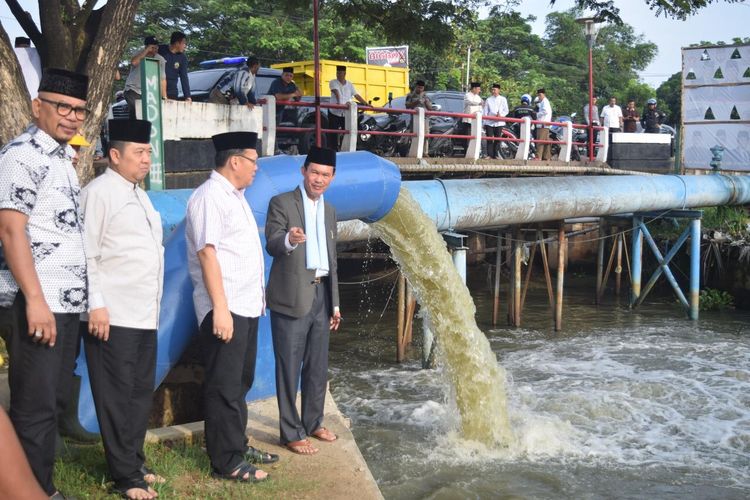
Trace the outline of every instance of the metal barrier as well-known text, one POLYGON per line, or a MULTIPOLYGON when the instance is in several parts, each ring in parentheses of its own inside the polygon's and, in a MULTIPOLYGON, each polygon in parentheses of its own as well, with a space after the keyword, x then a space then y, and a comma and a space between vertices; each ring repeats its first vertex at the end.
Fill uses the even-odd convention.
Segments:
MULTIPOLYGON (((428 139, 446 139, 467 141, 464 158, 478 160, 481 156, 481 141, 495 141, 513 144, 515 151, 514 160, 529 160, 532 145, 539 144, 560 145, 559 161, 570 163, 574 148, 595 147, 597 161, 606 162, 609 145, 609 127, 575 124, 569 121, 555 122, 532 120, 528 117, 521 118, 484 116, 481 112, 470 114, 425 110, 424 108, 406 109, 364 106, 352 102, 347 105, 319 103, 319 109, 344 109, 344 129, 321 128, 321 134, 335 134, 345 136, 339 149, 342 153, 356 151, 360 135, 408 137, 412 139, 407 157, 423 158, 427 156, 426 148, 428 139), (412 132, 405 132, 374 130, 358 130, 360 112, 372 112, 405 115, 412 115, 412 132), (469 133, 434 134, 429 132, 429 117, 454 117, 457 123, 461 122, 470 124, 469 133), (505 135, 498 137, 488 137, 483 135, 483 123, 492 121, 520 124, 520 133, 517 137, 504 126, 505 135), (532 125, 549 127, 559 127, 563 130, 562 137, 557 140, 544 140, 533 138, 532 125), (594 136, 594 131, 598 131, 598 142, 573 141, 573 133, 575 129, 592 131, 587 135, 594 136)), ((276 101, 275 97, 270 95, 260 101, 263 111, 262 156, 273 156, 276 150, 276 133, 309 133, 315 127, 295 127, 279 126, 276 122, 277 106, 316 108, 316 103, 303 101, 276 101)))

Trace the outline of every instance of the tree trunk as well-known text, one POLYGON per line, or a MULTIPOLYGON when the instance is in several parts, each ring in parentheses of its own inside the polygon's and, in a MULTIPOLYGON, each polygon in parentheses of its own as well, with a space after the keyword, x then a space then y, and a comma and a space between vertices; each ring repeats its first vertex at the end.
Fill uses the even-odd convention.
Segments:
MULTIPOLYGON (((36 28, 29 20, 21 24, 39 49, 43 67, 55 67, 82 72, 89 75, 87 106, 92 112, 83 124, 82 134, 93 146, 82 150, 78 165, 79 177, 83 186, 93 175, 93 155, 103 120, 107 117, 116 68, 126 44, 140 0, 111 0, 97 10, 92 10, 93 1, 87 0, 82 9, 76 1, 66 0, 39 0, 42 32, 28 33, 36 28)), ((4 145, 22 130, 31 120, 30 99, 18 64, 5 31, 0 24, 0 84, 3 100, 0 110, 0 139, 4 145)), ((16 0, 6 0, 15 14, 20 8, 16 0)))
MULTIPOLYGON (((88 182, 93 176, 93 158, 96 142, 108 113, 117 64, 121 60, 138 6, 140 0, 110 0, 104 7, 96 27, 86 22, 86 29, 95 32, 84 72, 89 75, 89 84, 87 106, 93 111, 83 125, 83 135, 92 145, 79 160, 79 176, 82 185, 88 182)), ((90 20, 98 13, 94 11, 90 20)))
POLYGON ((13 49, 4 28, 0 33, 0 87, 2 94, 2 105, 0 105, 0 143, 4 145, 19 134, 31 121, 32 116, 31 112, 30 99, 20 68, 13 49))

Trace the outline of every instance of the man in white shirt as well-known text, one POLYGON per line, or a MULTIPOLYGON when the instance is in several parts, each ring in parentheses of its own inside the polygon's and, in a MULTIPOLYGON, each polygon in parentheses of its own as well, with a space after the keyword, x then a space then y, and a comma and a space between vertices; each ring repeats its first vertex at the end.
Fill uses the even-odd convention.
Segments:
MULTIPOLYGON (((500 95, 500 85, 496 83, 492 85, 492 95, 486 99, 483 109, 483 115, 487 117, 506 117, 509 111, 506 97, 500 95)), ((494 137, 500 137, 505 122, 497 120, 485 120, 485 130, 488 138, 487 143, 487 154, 490 158, 501 159, 500 150, 500 141, 488 139, 494 137)))
POLYGON ((40 81, 42 73, 41 60, 37 49, 31 46, 31 40, 26 37, 16 37, 14 45, 14 51, 19 62, 20 67, 31 99, 37 98, 37 91, 40 81))
MULTIPOLYGON (((367 105, 367 103, 357 91, 351 82, 346 79, 346 66, 338 65, 336 72, 336 78, 330 81, 329 86, 331 94, 331 104, 347 105, 353 97, 360 105, 367 105)), ((343 130, 345 126, 345 110, 328 108, 328 124, 330 129, 343 130)), ((340 134, 332 133, 328 135, 327 143, 330 148, 338 151, 339 147, 340 134)))
POLYGON ((139 184, 148 174, 151 164, 151 125, 148 120, 109 120, 109 165, 103 174, 92 181, 81 192, 89 291, 88 334, 83 337, 93 396, 109 471, 116 491, 129 498, 149 499, 157 496, 148 483, 159 478, 146 467, 143 445, 150 413, 155 380, 156 340, 163 283, 163 256, 161 219, 139 184))
MULTIPOLYGON (((548 99, 544 87, 537 90, 538 105, 537 112, 537 120, 550 122, 552 119, 552 108, 548 99)), ((537 158, 544 160, 551 160, 551 145, 549 144, 537 143, 537 158)), ((549 140, 549 125, 537 124, 537 133, 536 140, 549 140)))
POLYGON ((154 36, 147 36, 144 40, 144 48, 134 55, 131 61, 131 68, 125 83, 124 91, 124 95, 128 105, 130 119, 136 119, 136 101, 141 99, 141 62, 146 58, 153 58, 159 60, 160 84, 160 90, 162 99, 167 99, 166 80, 166 60, 158 52, 159 42, 154 36))
POLYGON ((602 124, 605 127, 609 127, 609 132, 612 133, 621 132, 623 124, 623 115, 621 107, 617 105, 615 96, 609 99, 609 105, 604 107, 601 114, 602 124))
POLYGON ((206 448, 215 478, 244 482, 256 482, 268 479, 267 473, 250 465, 247 460, 271 464, 279 457, 248 446, 245 432, 248 418, 245 398, 254 381, 257 347, 258 318, 265 312, 263 254, 257 224, 245 196, 245 189, 253 182, 257 169, 256 132, 230 132, 213 136, 216 166, 209 178, 195 190, 188 201, 186 221, 188 268, 194 288, 193 299, 198 322, 205 368, 204 399, 206 448))

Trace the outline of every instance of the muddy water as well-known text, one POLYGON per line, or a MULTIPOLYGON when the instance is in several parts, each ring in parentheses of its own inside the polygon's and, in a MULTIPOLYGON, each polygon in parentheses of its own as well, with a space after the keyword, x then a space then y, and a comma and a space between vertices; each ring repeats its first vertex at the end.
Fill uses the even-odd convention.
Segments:
POLYGON ((413 286, 419 303, 423 306, 425 317, 435 335, 438 345, 438 356, 442 359, 459 414, 461 436, 489 446, 506 446, 512 441, 506 406, 504 369, 498 364, 488 341, 475 322, 475 306, 467 288, 456 271, 444 241, 437 231, 435 224, 425 215, 406 189, 402 188, 398 199, 392 210, 373 226, 377 234, 390 248, 392 254, 413 286))
MULTIPOLYGON (((393 283, 383 280, 367 285, 342 285, 347 327, 331 339, 332 392, 340 408, 352 419, 354 435, 386 499, 541 498, 659 498, 742 499, 750 497, 750 315, 741 312, 703 313, 699 322, 689 322, 671 297, 651 300, 637 312, 613 303, 598 307, 592 306, 593 278, 567 278, 563 333, 554 333, 543 284, 530 290, 522 328, 490 326, 491 306, 485 267, 476 267, 468 274, 478 325, 507 374, 507 410, 514 446, 491 449, 462 439, 461 414, 453 402, 452 373, 444 366, 436 370, 420 370, 418 344, 410 362, 395 365, 395 320, 393 283)), ((417 321, 414 340, 418 342, 421 323, 417 321)))

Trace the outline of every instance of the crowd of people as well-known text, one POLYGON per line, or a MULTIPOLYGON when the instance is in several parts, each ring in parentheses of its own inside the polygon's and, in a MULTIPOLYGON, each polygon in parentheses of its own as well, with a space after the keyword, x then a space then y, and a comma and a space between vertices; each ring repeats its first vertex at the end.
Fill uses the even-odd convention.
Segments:
MULTIPOLYGON (((158 497, 153 485, 166 479, 148 466, 143 447, 152 402, 164 269, 161 218, 140 185, 151 169, 151 122, 131 118, 109 121, 108 169, 81 189, 75 169, 73 139, 87 116, 88 76, 52 67, 44 70, 32 105, 33 123, 0 150, 0 321, 6 326, 9 357, 10 416, 15 436, 0 417, 0 427, 19 476, 0 475, 0 493, 25 480, 27 460, 35 481, 20 488, 28 498, 66 498, 54 485, 53 476, 58 420, 71 394, 71 379, 82 337, 92 392, 113 491, 127 498, 148 500, 158 497)), ((323 198, 336 173, 336 151, 313 147, 300 168, 300 184, 292 191, 275 196, 267 207, 250 207, 243 193, 253 182, 257 169, 256 132, 232 132, 213 135, 215 159, 211 175, 189 198, 186 217, 187 259, 205 369, 203 388, 206 448, 214 478, 242 482, 265 481, 270 476, 255 466, 276 462, 280 456, 252 446, 246 433, 248 414, 245 398, 254 381, 259 317, 270 310, 278 396, 280 444, 293 453, 310 456, 320 450, 309 438, 332 443, 338 437, 323 425, 330 331, 337 330, 341 321, 336 260, 336 212, 323 198), (274 258, 266 285, 263 250, 252 208, 267 212, 265 250, 274 258), (301 379, 301 413, 294 403, 301 379)), ((143 52, 152 53, 155 40, 147 38, 143 52)))

